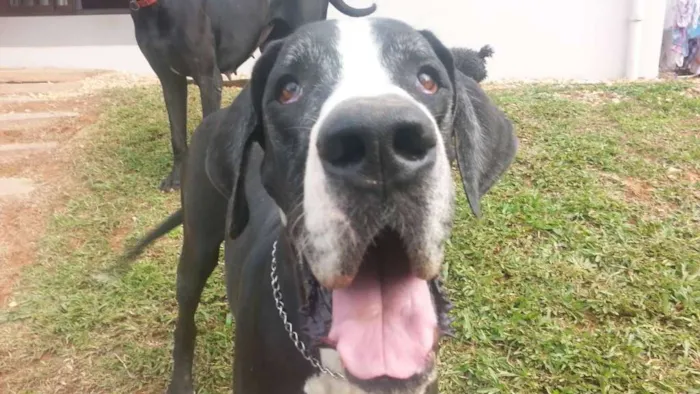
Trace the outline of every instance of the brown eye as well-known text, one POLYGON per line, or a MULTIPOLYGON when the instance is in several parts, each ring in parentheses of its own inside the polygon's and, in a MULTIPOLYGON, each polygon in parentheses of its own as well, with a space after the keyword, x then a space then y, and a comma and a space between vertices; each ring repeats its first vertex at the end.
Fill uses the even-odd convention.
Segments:
POLYGON ((435 81, 429 74, 423 72, 418 75, 418 81, 421 87, 425 93, 431 95, 436 93, 438 89, 438 85, 435 81))
POLYGON ((295 82, 291 81, 284 84, 280 92, 278 97, 278 101, 283 104, 288 104, 294 102, 298 99, 301 94, 301 87, 295 82))

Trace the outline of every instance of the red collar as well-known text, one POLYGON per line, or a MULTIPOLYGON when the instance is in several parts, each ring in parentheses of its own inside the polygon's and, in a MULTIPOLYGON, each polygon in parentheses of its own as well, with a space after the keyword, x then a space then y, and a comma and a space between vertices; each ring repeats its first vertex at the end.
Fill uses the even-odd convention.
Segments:
POLYGON ((131 0, 131 3, 132 9, 139 10, 137 9, 148 7, 155 5, 158 1, 159 0, 131 0))

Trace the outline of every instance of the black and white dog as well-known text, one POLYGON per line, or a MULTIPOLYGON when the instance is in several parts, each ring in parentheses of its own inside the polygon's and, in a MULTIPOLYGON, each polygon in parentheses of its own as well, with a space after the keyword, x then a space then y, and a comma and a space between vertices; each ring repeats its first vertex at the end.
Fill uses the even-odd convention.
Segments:
POLYGON ((230 107, 208 116, 194 135, 190 152, 198 156, 188 158, 182 181, 195 180, 199 187, 183 189, 183 210, 170 221, 184 220, 185 241, 178 270, 177 289, 179 313, 175 337, 173 378, 169 389, 170 393, 192 393, 191 373, 195 331, 193 315, 205 283, 215 266, 225 224, 225 256, 228 300, 236 320, 234 392, 247 394, 306 393, 437 393, 437 342, 448 329, 448 302, 440 287, 439 275, 446 241, 450 233, 454 204, 451 163, 456 160, 472 212, 480 214, 480 199, 510 165, 518 145, 511 123, 474 80, 456 70, 451 52, 430 32, 417 30, 392 19, 367 19, 316 22, 302 27, 288 37, 270 44, 255 65, 251 81, 230 107), (217 199, 203 198, 219 191, 217 199), (225 223, 219 212, 227 211, 225 223))

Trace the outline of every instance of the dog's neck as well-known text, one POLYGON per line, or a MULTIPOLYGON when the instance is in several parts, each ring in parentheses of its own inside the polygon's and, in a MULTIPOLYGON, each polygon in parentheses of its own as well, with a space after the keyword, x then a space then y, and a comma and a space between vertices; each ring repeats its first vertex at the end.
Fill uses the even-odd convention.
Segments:
MULTIPOLYGON (((302 290, 302 282, 301 265, 297 260, 297 254, 290 239, 287 235, 286 230, 283 228, 277 238, 276 251, 275 256, 277 263, 277 272, 284 301, 288 306, 287 312, 295 317, 299 315, 299 307, 304 305, 302 290)), ((298 330, 300 328, 294 327, 298 330)))
POLYGON ((332 316, 331 292, 320 285, 315 279, 303 255, 299 253, 287 232, 284 228, 278 238, 278 248, 281 252, 278 261, 278 268, 280 275, 284 275, 285 280, 280 282, 286 297, 294 297, 294 303, 299 307, 295 310, 288 310, 288 313, 292 313, 298 318, 299 322, 295 328, 303 339, 305 344, 314 356, 320 358, 319 347, 324 345, 318 341, 326 337, 330 328, 332 316))
MULTIPOLYGON (((324 367, 341 374, 342 370, 339 355, 335 349, 327 348, 319 348, 309 334, 303 330, 304 319, 309 317, 304 313, 308 311, 307 298, 308 285, 302 282, 308 280, 309 270, 303 261, 299 261, 300 257, 283 228, 278 238, 276 258, 277 262, 277 270, 284 302, 290 305, 298 305, 299 307, 294 309, 287 307, 291 320, 299 322, 294 325, 294 330, 300 334, 300 338, 304 343, 312 356, 318 359, 324 367)), ((340 393, 357 394, 364 394, 364 391, 357 389, 349 383, 318 371, 314 371, 307 381, 304 391, 308 394, 340 393)))

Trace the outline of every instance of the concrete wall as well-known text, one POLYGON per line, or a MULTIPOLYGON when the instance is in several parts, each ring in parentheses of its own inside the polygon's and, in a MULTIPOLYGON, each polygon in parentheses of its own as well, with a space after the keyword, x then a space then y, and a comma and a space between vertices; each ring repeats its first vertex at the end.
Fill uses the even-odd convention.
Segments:
POLYGON ((0 18, 0 67, 43 67, 105 69, 117 70, 138 73, 152 74, 150 67, 141 53, 135 41, 133 24, 130 15, 86 15, 84 16, 52 16, 10 17, 0 18))
MULTIPOLYGON (((489 63, 490 80, 515 79, 521 80, 550 79, 604 80, 624 77, 629 38, 628 29, 633 0, 501 0, 495 1, 473 0, 378 0, 378 15, 402 19, 417 27, 431 29, 448 45, 478 48, 485 44, 493 45, 496 53, 489 63)), ((0 67, 66 67, 103 68, 142 73, 152 73, 136 45, 130 15, 102 15, 98 16, 20 17, 0 18, 0 67)), ((657 76, 666 0, 646 0, 643 14, 640 76, 648 79, 657 76)), ((370 4, 372 0, 348 0, 352 5, 361 6, 370 4)), ((346 18, 331 7, 329 18, 346 18)), ((253 61, 249 61, 239 70, 243 73, 248 72, 253 61)))

